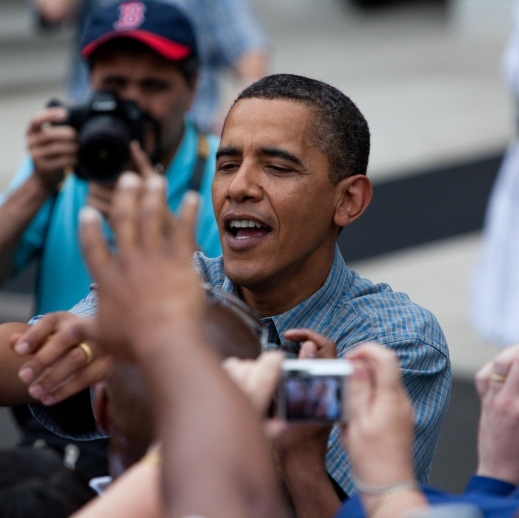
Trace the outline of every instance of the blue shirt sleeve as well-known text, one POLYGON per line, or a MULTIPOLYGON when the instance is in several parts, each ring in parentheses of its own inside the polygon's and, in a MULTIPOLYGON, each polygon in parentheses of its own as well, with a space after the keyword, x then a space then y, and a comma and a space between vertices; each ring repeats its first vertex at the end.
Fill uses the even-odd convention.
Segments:
POLYGON ((474 475, 470 480, 465 490, 465 494, 470 494, 474 493, 485 494, 500 496, 508 496, 517 489, 517 486, 501 480, 493 478, 474 475))

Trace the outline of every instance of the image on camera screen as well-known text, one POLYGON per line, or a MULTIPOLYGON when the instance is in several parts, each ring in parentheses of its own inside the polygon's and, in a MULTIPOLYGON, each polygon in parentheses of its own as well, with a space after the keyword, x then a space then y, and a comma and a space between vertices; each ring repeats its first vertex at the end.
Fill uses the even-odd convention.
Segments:
POLYGON ((305 377, 289 378, 284 381, 285 387, 286 419, 293 420, 336 421, 341 418, 342 402, 341 396, 342 388, 342 378, 338 376, 322 376, 318 377, 305 377))

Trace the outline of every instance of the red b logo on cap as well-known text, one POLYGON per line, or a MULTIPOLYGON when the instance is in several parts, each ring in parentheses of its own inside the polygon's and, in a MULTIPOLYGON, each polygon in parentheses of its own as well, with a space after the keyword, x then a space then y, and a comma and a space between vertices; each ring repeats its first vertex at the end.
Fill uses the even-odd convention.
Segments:
POLYGON ((140 2, 135 1, 125 3, 119 6, 120 17, 118 21, 114 23, 114 29, 118 31, 123 30, 131 30, 140 26, 144 21, 144 14, 147 8, 140 2))

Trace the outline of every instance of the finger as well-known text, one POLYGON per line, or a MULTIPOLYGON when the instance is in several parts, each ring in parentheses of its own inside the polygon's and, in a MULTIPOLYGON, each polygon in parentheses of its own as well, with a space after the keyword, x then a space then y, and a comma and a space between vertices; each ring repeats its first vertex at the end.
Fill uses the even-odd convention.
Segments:
POLYGON ((145 183, 145 188, 142 200, 140 215, 140 232, 141 240, 145 249, 151 252, 162 250, 164 246, 166 237, 163 231, 167 215, 167 209, 165 199, 165 182, 163 178, 156 174, 149 176, 145 183))
POLYGON ((402 389, 402 383, 398 360, 395 354, 391 351, 377 344, 363 344, 346 356, 350 359, 360 359, 370 364, 373 368, 376 384, 377 391, 384 393, 390 390, 402 389))
MULTIPOLYGON (((42 395, 47 394, 56 389, 72 375, 78 371, 87 367, 86 364, 88 359, 84 351, 80 348, 76 346, 69 350, 51 366, 43 372, 41 376, 34 381, 29 387, 29 394, 36 399, 40 399, 42 395)), ((100 354, 92 347, 95 360, 100 354)))
POLYGON ((492 374, 493 361, 491 361, 486 363, 484 367, 478 371, 475 377, 475 383, 478 394, 481 400, 488 391, 490 379, 489 379, 491 372, 492 374))
POLYGON ((60 358, 66 354, 68 350, 77 346, 81 342, 81 338, 73 333, 66 331, 60 331, 50 336, 45 343, 32 358, 25 363, 19 370, 19 376, 22 381, 26 383, 30 383, 39 378, 42 373, 56 362, 60 358))
POLYGON ((317 345, 312 341, 305 341, 301 346, 298 356, 299 359, 312 359, 317 358, 317 345))
POLYGON ((361 361, 356 360, 354 370, 349 379, 347 395, 348 401, 348 419, 350 423, 357 423, 362 417, 370 412, 370 404, 373 394, 374 389, 371 376, 366 365, 361 361))
POLYGON ((27 145, 32 154, 36 150, 42 149, 53 150, 53 146, 57 146, 57 152, 59 152, 59 146, 66 146, 77 149, 79 145, 77 141, 77 133, 74 128, 66 126, 52 126, 38 133, 35 133, 27 137, 27 145))
POLYGON ((40 401, 45 405, 54 405, 80 392, 85 389, 93 386, 105 377, 112 359, 107 356, 94 361, 91 365, 74 373, 72 376, 51 392, 43 395, 40 401))
POLYGON ((75 141, 70 142, 66 142, 53 142, 43 146, 38 146, 30 149, 31 155, 34 161, 49 159, 53 159, 60 158, 64 155, 69 156, 76 156, 79 147, 75 141))
POLYGON ((117 240, 117 244, 121 255, 129 255, 133 253, 138 242, 138 235, 139 229, 137 223, 139 211, 138 209, 141 196, 143 189, 143 180, 133 173, 124 173, 117 182, 112 202, 111 219, 113 230, 117 240))
POLYGON ((52 123, 56 124, 62 122, 67 118, 68 114, 67 110, 63 108, 59 107, 52 107, 54 108, 49 108, 40 112, 31 120, 28 128, 27 133, 30 134, 40 131, 44 124, 52 123))
POLYGON ((130 153, 138 173, 140 173, 145 180, 157 174, 148 156, 141 146, 139 142, 134 140, 130 144, 130 153))
POLYGON ((271 401, 280 379, 281 375, 281 366, 284 359, 284 354, 277 351, 269 351, 261 354, 257 361, 253 363, 254 367, 251 371, 247 381, 250 393, 255 396, 253 402, 256 408, 262 415, 266 414, 271 401))
POLYGON ((291 329, 284 333, 284 337, 292 341, 311 341, 316 345, 318 358, 336 358, 337 354, 336 345, 333 341, 314 331, 309 329, 291 329))
POLYGON ((70 168, 74 168, 77 162, 77 157, 74 153, 74 155, 63 155, 58 157, 52 158, 46 158, 38 159, 37 163, 35 163, 35 173, 41 172, 58 171, 65 170, 70 168))
POLYGON ((58 320, 57 313, 52 313, 40 319, 24 333, 19 336, 13 344, 13 350, 20 356, 25 356, 36 352, 45 342, 50 335, 54 333, 58 320))
POLYGON ((516 356, 513 361, 509 366, 508 374, 507 374, 503 389, 505 394, 509 394, 511 400, 517 400, 519 393, 519 357, 516 356))
POLYGON ((495 357, 492 367, 492 372, 502 376, 507 376, 512 364, 519 356, 519 347, 517 344, 516 346, 510 347, 506 349, 495 357))
POLYGON ((98 211, 90 207, 85 207, 80 210, 79 216, 80 226, 80 240, 84 258, 88 268, 94 279, 98 280, 102 270, 110 259, 110 253, 101 230, 101 216, 98 211))
POLYGON ((200 201, 199 195, 194 191, 188 191, 183 198, 182 205, 178 222, 177 229, 173 237, 174 246, 178 253, 179 257, 184 257, 190 260, 196 248, 196 240, 195 235, 198 212, 200 201))
POLYGON ((266 420, 264 427, 264 433, 269 439, 273 441, 280 438, 284 435, 289 432, 289 426, 287 421, 282 420, 278 418, 274 418, 266 420))

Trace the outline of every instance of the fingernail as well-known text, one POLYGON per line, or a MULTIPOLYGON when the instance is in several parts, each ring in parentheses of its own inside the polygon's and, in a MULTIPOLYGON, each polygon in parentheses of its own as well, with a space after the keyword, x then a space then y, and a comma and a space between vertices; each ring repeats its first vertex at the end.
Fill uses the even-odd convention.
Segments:
POLYGON ((138 187, 141 181, 137 175, 133 173, 124 173, 120 178, 118 182, 118 186, 123 189, 132 189, 138 187))
POLYGON ((161 189, 164 185, 164 183, 163 178, 157 175, 154 175, 147 179, 146 184, 147 189, 152 190, 157 190, 161 189))
POLYGON ((193 203, 197 201, 199 197, 198 193, 194 191, 189 191, 184 195, 183 202, 186 203, 193 203))
POLYGON ((23 367, 19 372, 19 378, 25 383, 29 383, 33 380, 34 376, 34 373, 32 368, 28 367, 23 367))
POLYGON ((49 395, 42 398, 41 402, 45 405, 53 405, 55 402, 55 397, 49 395))
POLYGON ((37 399, 41 397, 44 391, 41 385, 34 385, 29 388, 29 393, 33 398, 37 399))
POLYGON ((95 209, 91 207, 87 206, 81 208, 79 214, 79 218, 81 223, 84 223, 97 221, 101 220, 101 214, 95 209))
POLYGON ((30 349, 29 343, 25 341, 17 344, 14 348, 14 349, 17 354, 24 355, 28 353, 29 353, 30 349))

